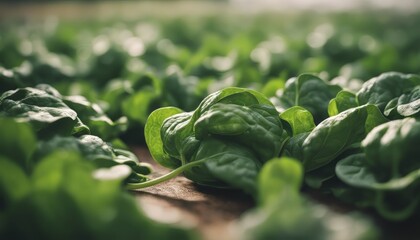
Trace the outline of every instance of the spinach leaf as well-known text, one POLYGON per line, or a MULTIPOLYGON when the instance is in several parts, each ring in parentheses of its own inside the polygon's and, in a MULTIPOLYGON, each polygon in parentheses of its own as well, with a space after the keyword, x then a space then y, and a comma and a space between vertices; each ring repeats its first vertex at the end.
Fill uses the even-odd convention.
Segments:
POLYGON ((203 166, 193 167, 184 171, 184 176, 199 184, 208 186, 219 187, 227 187, 241 189, 245 192, 251 194, 255 194, 257 190, 256 181, 257 176, 262 164, 258 160, 258 158, 254 155, 255 153, 235 143, 214 139, 206 139, 201 141, 201 143, 194 157, 194 161, 199 162, 203 162, 203 166))
POLYGON ((302 107, 298 106, 295 106, 288 109, 280 114, 280 118, 285 121, 291 126, 292 132, 291 136, 295 136, 302 133, 310 132, 315 126, 314 120, 312 115, 309 111, 302 107))
POLYGON ((310 171, 326 165, 349 147, 362 141, 372 128, 387 121, 376 106, 372 105, 366 105, 347 110, 335 116, 330 117, 319 124, 308 136, 302 144, 303 150, 303 163, 306 171, 310 171))
POLYGON ((384 113, 386 116, 395 117, 393 118, 410 117, 417 117, 419 116, 420 108, 420 86, 417 86, 410 91, 410 92, 402 94, 402 95, 397 98, 395 98, 389 102, 388 103, 385 108, 384 113))
POLYGON ((383 111, 388 103, 395 98, 399 97, 403 94, 411 91, 415 87, 420 85, 420 78, 418 75, 397 73, 398 72, 388 72, 380 75, 376 77, 371 79, 363 84, 362 88, 356 94, 359 105, 363 105, 367 103, 377 105, 380 110, 383 111))
POLYGON ((384 181, 373 171, 367 165, 367 159, 365 153, 360 153, 343 159, 338 162, 336 168, 336 173, 339 179, 350 186, 352 189, 345 189, 344 192, 350 192, 350 196, 345 196, 344 198, 353 198, 352 195, 362 196, 362 198, 353 200, 351 204, 363 204, 359 207, 366 207, 373 206, 381 216, 389 220, 400 221, 408 218, 414 214, 420 203, 420 196, 417 191, 419 185, 420 173, 419 169, 411 172, 404 176, 398 177, 384 181))
POLYGON ((163 147, 163 143, 161 137, 157 137, 161 135, 161 129, 162 125, 166 118, 171 116, 182 112, 182 110, 174 107, 163 107, 165 108, 160 108, 152 112, 149 116, 145 126, 145 137, 146 143, 153 158, 157 162, 164 167, 173 168, 179 167, 182 164, 173 159, 164 151, 163 147))
POLYGON ((367 159, 366 163, 373 172, 380 174, 380 178, 389 179, 402 176, 415 170, 420 169, 420 163, 416 160, 420 155, 420 150, 417 146, 417 144, 420 140, 420 122, 418 122, 412 118, 408 118, 401 120, 395 120, 379 126, 373 129, 362 142, 362 146, 366 154, 367 159))
POLYGON ((80 153, 85 159, 91 161, 99 168, 107 168, 119 165, 128 165, 131 169, 131 173, 127 180, 129 182, 143 182, 147 180, 147 176, 145 176, 151 172, 151 166, 145 163, 140 163, 135 155, 127 151, 119 149, 114 149, 100 138, 93 135, 84 135, 78 138, 70 137, 63 137, 57 136, 46 141, 39 142, 38 148, 35 154, 35 158, 38 161, 53 152, 59 149, 65 150, 69 150, 80 153))
POLYGON ((420 141, 420 123, 411 118, 407 118, 402 120, 395 120, 378 126, 371 131, 362 142, 364 153, 352 155, 339 161, 336 167, 336 174, 343 182, 356 189, 364 189, 373 193, 374 198, 370 199, 369 205, 374 206, 379 213, 384 217, 391 220, 401 220, 406 219, 414 214, 420 202, 420 195, 416 192, 420 183, 420 165, 416 159, 420 154, 418 149, 416 143, 420 141))
POLYGON ((358 106, 356 95, 350 92, 343 90, 339 92, 338 92, 335 98, 331 99, 328 106, 328 112, 329 116, 334 116, 341 112, 342 112, 349 109, 354 108, 358 106))
POLYGON ((284 156, 291 157, 299 160, 302 161, 304 160, 303 149, 303 144, 307 137, 309 136, 310 132, 304 132, 306 133, 301 133, 294 136, 290 137, 284 146, 284 148, 283 152, 284 156))
POLYGON ((64 103, 76 112, 82 122, 88 126, 90 130, 91 134, 99 136, 105 140, 109 141, 118 137, 118 135, 125 131, 127 128, 127 117, 122 117, 114 121, 109 118, 98 104, 92 103, 82 96, 75 95, 73 96, 68 96, 62 97, 64 103))
POLYGON ((291 78, 286 82, 284 91, 275 104, 278 110, 282 112, 293 106, 300 106, 308 110, 313 116, 316 123, 320 122, 328 117, 328 105, 331 99, 333 99, 342 88, 336 85, 331 85, 325 82, 316 76, 309 74, 303 74, 295 78, 291 78))
POLYGON ((407 175, 396 178, 393 178, 383 183, 377 176, 367 165, 367 161, 366 156, 364 153, 354 155, 350 156, 339 161, 336 167, 336 171, 337 175, 341 180, 350 185, 354 187, 364 188, 368 189, 377 190, 400 190, 406 188, 420 179, 420 169, 415 170, 407 174, 407 175))
POLYGON ((78 135, 89 133, 89 129, 83 124, 77 116, 77 113, 66 105, 61 99, 45 91, 39 89, 27 87, 5 92, 0 98, 0 116, 17 118, 20 121, 30 123, 37 133, 41 136, 48 137, 54 134, 69 135, 71 134, 78 135))

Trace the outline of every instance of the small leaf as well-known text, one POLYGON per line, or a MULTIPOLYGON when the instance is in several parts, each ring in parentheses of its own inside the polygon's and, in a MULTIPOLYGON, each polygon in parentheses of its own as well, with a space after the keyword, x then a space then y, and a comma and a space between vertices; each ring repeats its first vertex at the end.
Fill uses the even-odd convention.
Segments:
POLYGON ((173 107, 164 107, 166 108, 161 108, 154 111, 150 114, 148 118, 145 126, 145 130, 144 134, 145 134, 146 143, 153 158, 156 161, 163 166, 170 168, 174 168, 178 166, 178 164, 174 164, 169 155, 166 154, 163 149, 163 143, 161 137, 161 128, 164 121, 169 117, 176 114, 184 112, 181 109, 173 107))
POLYGON ((314 120, 312 115, 309 111, 302 107, 299 106, 295 106, 288 109, 280 114, 280 118, 288 122, 292 129, 293 135, 294 136, 295 136, 302 133, 309 132, 314 128, 315 128, 315 125, 314 120))

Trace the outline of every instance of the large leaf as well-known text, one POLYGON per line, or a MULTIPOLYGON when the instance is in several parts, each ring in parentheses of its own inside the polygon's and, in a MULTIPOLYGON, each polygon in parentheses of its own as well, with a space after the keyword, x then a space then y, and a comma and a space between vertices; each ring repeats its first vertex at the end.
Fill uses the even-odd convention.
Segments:
POLYGON ((420 148, 417 146, 420 141, 420 122, 418 122, 412 118, 406 118, 401 120, 395 120, 381 125, 373 129, 366 137, 363 141, 362 144, 367 157, 366 164, 384 180, 391 179, 397 177, 403 176, 420 168, 420 164, 418 160, 420 157, 420 148))
POLYGON ((385 182, 381 182, 375 175, 375 174, 366 164, 366 157, 364 153, 353 155, 341 160, 337 164, 336 169, 336 173, 339 178, 344 182, 352 186, 357 187, 370 189, 375 190, 400 190, 405 188, 412 184, 416 181, 420 179, 420 169, 415 170, 407 174, 407 175, 392 179, 385 182))
POLYGON ((386 116, 401 118, 399 117, 418 117, 420 112, 420 86, 416 86, 418 87, 413 88, 410 92, 402 94, 401 96, 392 100, 387 104, 385 108, 384 113, 386 116))
POLYGON ((360 105, 368 104, 366 103, 377 105, 382 112, 388 103, 395 98, 399 97, 403 94, 412 90, 416 86, 420 85, 420 76, 411 74, 405 74, 394 72, 388 72, 371 79, 363 84, 362 88, 357 93, 357 100, 360 105))
POLYGON ((15 118, 19 121, 30 123, 39 134, 43 136, 48 136, 54 134, 70 135, 71 134, 78 135, 84 133, 89 133, 89 129, 81 123, 76 112, 67 106, 61 99, 56 96, 52 95, 48 92, 38 89, 29 87, 5 92, 0 98, 0 116, 3 116, 15 118))
POLYGON ((328 163, 337 157, 341 153, 353 144, 361 142, 370 130, 374 127, 387 121, 376 106, 372 105, 366 105, 350 109, 327 119, 320 123, 308 136, 303 143, 303 163, 306 171, 310 171, 318 168, 328 163))

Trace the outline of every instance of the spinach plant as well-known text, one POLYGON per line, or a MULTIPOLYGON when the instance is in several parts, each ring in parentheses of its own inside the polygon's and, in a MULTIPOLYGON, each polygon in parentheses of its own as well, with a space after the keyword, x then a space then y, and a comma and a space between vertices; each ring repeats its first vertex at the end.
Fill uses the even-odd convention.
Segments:
POLYGON ((407 118, 402 120, 395 120, 381 125, 373 129, 362 142, 363 153, 352 155, 339 161, 336 167, 337 176, 343 181, 353 187, 360 189, 365 189, 374 193, 374 198, 369 204, 375 207, 380 214, 387 218, 395 220, 405 219, 414 214, 420 202, 420 196, 416 190, 419 186, 420 182, 420 164, 417 160, 420 154, 417 144, 420 140, 420 123, 411 118, 407 118))
POLYGON ((111 162, 109 158, 119 158, 123 160, 121 156, 94 136, 85 136, 79 139, 68 137, 55 136, 49 139, 38 139, 36 133, 30 124, 11 118, 0 118, 0 135, 2 140, 0 144, 0 239, 73 239, 77 238, 98 239, 113 239, 121 237, 128 239, 168 239, 172 237, 183 239, 196 239, 195 233, 181 228, 155 222, 148 218, 137 206, 134 200, 122 187, 123 183, 133 173, 128 165, 117 165, 112 167, 95 164, 96 160, 111 162))
POLYGON ((256 191, 256 178, 260 168, 270 158, 278 156, 288 135, 284 131, 277 111, 267 98, 255 91, 238 88, 227 88, 210 95, 203 100, 194 112, 184 112, 175 108, 161 108, 151 114, 146 125, 145 133, 146 141, 155 160, 162 165, 174 169, 172 172, 159 178, 141 184, 127 184, 130 189, 145 187, 156 184, 183 172, 186 177, 199 184, 217 187, 232 187, 241 189, 253 195, 256 191))

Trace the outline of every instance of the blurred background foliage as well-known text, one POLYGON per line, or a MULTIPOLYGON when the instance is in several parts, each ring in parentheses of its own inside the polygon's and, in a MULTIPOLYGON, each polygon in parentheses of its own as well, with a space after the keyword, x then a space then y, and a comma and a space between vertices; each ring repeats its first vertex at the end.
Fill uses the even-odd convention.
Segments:
POLYGON ((247 87, 261 91, 269 97, 275 96, 287 79, 308 72, 316 74, 326 81, 340 84, 351 90, 357 90, 363 82, 386 71, 397 71, 407 73, 420 73, 420 27, 420 13, 415 2, 406 0, 399 3, 388 1, 356 1, 351 5, 344 3, 326 3, 329 1, 262 1, 258 4, 251 1, 99 1, 93 4, 71 1, 42 3, 32 2, 10 5, 3 3, 0 9, 0 93, 12 89, 45 83, 52 86, 65 96, 82 95, 89 101, 101 107, 113 122, 127 116, 128 128, 123 135, 124 139, 138 141, 149 113, 154 109, 164 106, 176 106, 186 111, 194 109, 201 100, 210 93, 229 86, 247 87), (406 6, 405 1, 410 3, 412 8, 406 6))

